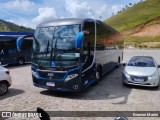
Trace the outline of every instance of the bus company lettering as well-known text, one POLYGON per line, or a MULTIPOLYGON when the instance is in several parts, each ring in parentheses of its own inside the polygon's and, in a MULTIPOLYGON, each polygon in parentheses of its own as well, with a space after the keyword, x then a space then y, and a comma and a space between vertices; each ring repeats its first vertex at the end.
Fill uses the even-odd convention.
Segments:
POLYGON ((0 55, 4 54, 4 50, 3 49, 0 51, 0 55))
MULTIPOLYGON (((16 49, 9 49, 8 52, 8 54, 16 54, 16 49)), ((1 50, 0 51, 0 55, 4 55, 5 53, 3 49, 1 50)))
POLYGON ((11 49, 13 50, 8 50, 8 54, 16 54, 16 49, 11 49))

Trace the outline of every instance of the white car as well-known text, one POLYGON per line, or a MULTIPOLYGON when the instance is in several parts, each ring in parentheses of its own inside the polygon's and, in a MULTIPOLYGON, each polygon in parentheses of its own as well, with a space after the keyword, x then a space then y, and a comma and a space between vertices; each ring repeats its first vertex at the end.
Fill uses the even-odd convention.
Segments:
POLYGON ((9 70, 5 68, 0 65, 0 95, 2 95, 6 93, 7 93, 8 89, 8 87, 12 86, 11 85, 11 78, 9 70))
POLYGON ((128 63, 127 65, 126 63, 124 70, 122 74, 123 83, 126 84, 136 85, 143 86, 157 87, 158 89, 160 81, 159 75, 158 68, 160 68, 159 64, 158 66, 157 64, 153 57, 147 56, 135 56, 133 57, 132 57, 128 63))

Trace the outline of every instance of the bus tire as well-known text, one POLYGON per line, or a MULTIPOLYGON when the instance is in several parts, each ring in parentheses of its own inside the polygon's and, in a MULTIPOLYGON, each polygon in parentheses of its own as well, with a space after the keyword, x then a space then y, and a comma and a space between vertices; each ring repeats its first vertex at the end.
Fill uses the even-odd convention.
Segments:
POLYGON ((25 64, 25 62, 24 58, 18 58, 17 62, 19 64, 17 65, 21 65, 25 64))
POLYGON ((95 77, 96 81, 95 84, 98 84, 100 82, 102 75, 102 71, 100 67, 98 69, 97 67, 95 73, 95 77))
POLYGON ((0 96, 6 94, 8 90, 8 85, 4 82, 0 82, 0 96))

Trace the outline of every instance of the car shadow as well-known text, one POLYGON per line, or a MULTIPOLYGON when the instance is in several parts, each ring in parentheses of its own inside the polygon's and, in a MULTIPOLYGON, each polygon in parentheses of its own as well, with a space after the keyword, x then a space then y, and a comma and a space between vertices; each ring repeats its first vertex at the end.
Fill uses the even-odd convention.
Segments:
POLYGON ((10 69, 20 68, 24 67, 31 66, 30 63, 27 63, 23 65, 11 64, 13 65, 7 65, 3 67, 6 67, 8 69, 10 69))
POLYGON ((103 79, 97 85, 93 85, 86 89, 80 92, 76 93, 63 92, 47 90, 41 91, 40 94, 50 96, 66 98, 70 99, 87 100, 105 100, 110 99, 125 98, 122 101, 115 103, 112 104, 126 104, 128 100, 128 96, 129 96, 132 90, 132 88, 130 87, 124 87, 122 83, 122 77, 121 75, 123 68, 122 64, 118 69, 115 69, 110 72, 104 76, 103 75, 103 79))
POLYGON ((140 86, 130 85, 126 85, 124 86, 129 88, 142 90, 155 91, 160 90, 160 87, 152 87, 140 86))
POLYGON ((7 93, 1 96, 0 95, 0 100, 1 100, 11 97, 21 94, 25 93, 25 91, 23 90, 13 88, 9 88, 7 93))

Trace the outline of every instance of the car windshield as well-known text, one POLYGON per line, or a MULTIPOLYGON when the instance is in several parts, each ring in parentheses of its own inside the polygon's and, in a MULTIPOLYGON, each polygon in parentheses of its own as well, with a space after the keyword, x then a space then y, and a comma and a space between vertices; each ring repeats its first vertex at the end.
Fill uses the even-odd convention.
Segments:
POLYGON ((77 63, 79 59, 80 53, 76 51, 75 46, 76 33, 80 32, 80 25, 64 25, 62 26, 58 26, 41 28, 37 28, 35 32, 33 44, 33 60, 32 62, 42 66, 54 67, 55 66, 72 66, 77 65, 77 63))
POLYGON ((127 65, 128 66, 142 67, 155 67, 156 66, 154 61, 152 57, 144 57, 139 56, 135 57, 131 58, 131 59, 127 65))

